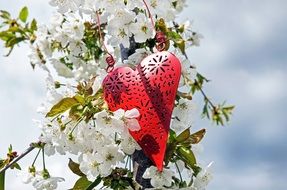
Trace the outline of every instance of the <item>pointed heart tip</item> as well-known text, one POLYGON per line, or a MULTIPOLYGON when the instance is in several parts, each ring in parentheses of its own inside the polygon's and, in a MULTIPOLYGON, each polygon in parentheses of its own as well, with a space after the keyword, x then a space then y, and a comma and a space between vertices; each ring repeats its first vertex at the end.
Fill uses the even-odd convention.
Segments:
POLYGON ((162 172, 163 170, 163 164, 158 164, 160 165, 156 165, 156 166, 158 170, 158 171, 162 172))

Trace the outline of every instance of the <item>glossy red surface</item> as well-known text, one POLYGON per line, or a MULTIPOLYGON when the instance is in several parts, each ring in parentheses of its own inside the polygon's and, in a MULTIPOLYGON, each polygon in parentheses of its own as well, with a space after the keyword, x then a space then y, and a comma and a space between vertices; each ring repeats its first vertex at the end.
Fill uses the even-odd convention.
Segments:
POLYGON ((164 158, 170 125, 171 117, 181 73, 181 66, 180 62, 176 56, 169 52, 164 51, 162 52, 155 53, 145 58, 134 70, 129 67, 120 67, 115 69, 107 75, 103 82, 104 96, 110 110, 114 111, 121 108, 127 110, 134 108, 138 109, 140 113, 138 120, 141 127, 140 131, 130 131, 130 133, 142 148, 144 152, 154 163, 160 171, 162 171, 164 158))

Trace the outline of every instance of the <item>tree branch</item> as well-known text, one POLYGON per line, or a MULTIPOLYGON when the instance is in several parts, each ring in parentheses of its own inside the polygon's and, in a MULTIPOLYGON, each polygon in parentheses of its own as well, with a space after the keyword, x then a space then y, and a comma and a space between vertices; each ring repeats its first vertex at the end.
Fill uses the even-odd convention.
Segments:
POLYGON ((32 142, 29 147, 29 148, 26 149, 22 154, 17 157, 11 162, 5 166, 5 167, 0 170, 0 173, 3 173, 4 172, 12 166, 28 154, 34 149, 35 149, 35 147, 32 142))
MULTIPOLYGON (((198 86, 199 90, 203 96, 206 101, 211 105, 213 109, 216 109, 216 107, 212 101, 211 103, 211 101, 207 96, 205 92, 203 91, 202 87, 198 86)), ((196 83, 198 83, 196 79, 195 82, 196 83)))

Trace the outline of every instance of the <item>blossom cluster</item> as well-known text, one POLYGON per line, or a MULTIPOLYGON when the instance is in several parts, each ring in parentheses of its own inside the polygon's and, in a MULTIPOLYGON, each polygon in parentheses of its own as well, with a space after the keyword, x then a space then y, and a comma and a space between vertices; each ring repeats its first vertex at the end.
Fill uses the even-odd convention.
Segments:
MULTIPOLYGON (((175 106, 172 116, 171 128, 176 146, 188 143, 188 147, 182 147, 184 152, 188 148, 188 154, 194 157, 192 150, 202 138, 204 132, 196 133, 195 141, 189 129, 194 123, 190 116, 194 114, 195 106, 190 96, 191 90, 191 84, 197 76, 195 66, 187 59, 185 50, 189 47, 199 45, 199 41, 202 36, 193 30, 189 21, 179 24, 175 22, 176 17, 186 6, 186 0, 167 0, 163 1, 157 0, 138 1, 130 0, 50 0, 50 5, 57 8, 57 12, 51 18, 50 24, 38 26, 33 43, 31 43, 29 57, 32 65, 44 69, 47 73, 47 97, 44 103, 39 107, 38 111, 43 114, 43 120, 35 121, 42 131, 39 139, 44 145, 43 150, 48 157, 57 153, 62 155, 72 154, 78 157, 79 169, 91 182, 97 180, 99 176, 103 178, 108 177, 119 167, 128 162, 134 152, 141 149, 129 132, 140 130, 140 126, 137 120, 140 116, 138 109, 109 111, 102 97, 101 86, 103 79, 106 75, 106 69, 105 57, 108 50, 116 57, 116 66, 124 64, 132 67, 141 62, 142 59, 156 51, 154 37, 155 39, 156 28, 164 32, 173 47, 166 46, 166 50, 173 52, 180 60, 183 67, 178 91, 180 96, 176 99, 175 106), (120 56, 123 50, 134 45, 135 51, 125 59, 120 56), (189 137, 180 141, 181 134, 187 133, 189 137), (103 47, 106 43, 107 50, 103 47), (57 81, 56 79, 63 81, 63 83, 57 81), (100 24, 97 18, 100 17, 100 24), (147 11, 146 3, 149 8, 147 11)), ((155 188, 162 188, 177 189, 181 187, 197 190, 205 189, 211 177, 209 169, 203 169, 196 163, 186 163, 178 156, 171 155, 170 163, 166 163, 165 169, 161 173, 153 166, 147 169, 143 177, 151 180, 151 185, 155 188), (186 179, 182 179, 184 175, 186 179)), ((30 183, 37 189, 55 189, 62 178, 52 177, 39 171, 34 170, 29 172, 29 176, 25 182, 30 183)))

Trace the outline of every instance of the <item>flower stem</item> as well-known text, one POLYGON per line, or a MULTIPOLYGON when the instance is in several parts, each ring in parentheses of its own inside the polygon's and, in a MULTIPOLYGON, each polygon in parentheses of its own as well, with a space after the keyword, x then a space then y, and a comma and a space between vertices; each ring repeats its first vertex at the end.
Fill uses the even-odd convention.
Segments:
POLYGON ((126 170, 128 163, 129 159, 129 155, 128 157, 127 155, 125 164, 125 168, 126 170))
POLYGON ((183 181, 182 176, 178 166, 177 162, 175 162, 175 165, 179 174, 179 176, 182 183, 183 181))
POLYGON ((95 181, 92 182, 86 189, 87 190, 91 190, 95 188, 93 187, 95 187, 100 184, 100 183, 102 179, 100 176, 98 176, 95 181))
POLYGON ((43 167, 44 172, 46 169, 45 163, 45 159, 44 146, 42 149, 42 153, 43 167))
POLYGON ((129 164, 130 162, 129 166, 129 170, 132 171, 132 159, 130 155, 129 157, 129 164))
POLYGON ((40 153, 41 149, 40 148, 37 154, 32 163, 32 165, 33 167, 40 153))
POLYGON ((83 119, 83 117, 81 117, 77 122, 73 128, 70 132, 69 135, 73 135, 72 134, 76 128, 80 123, 83 119))

